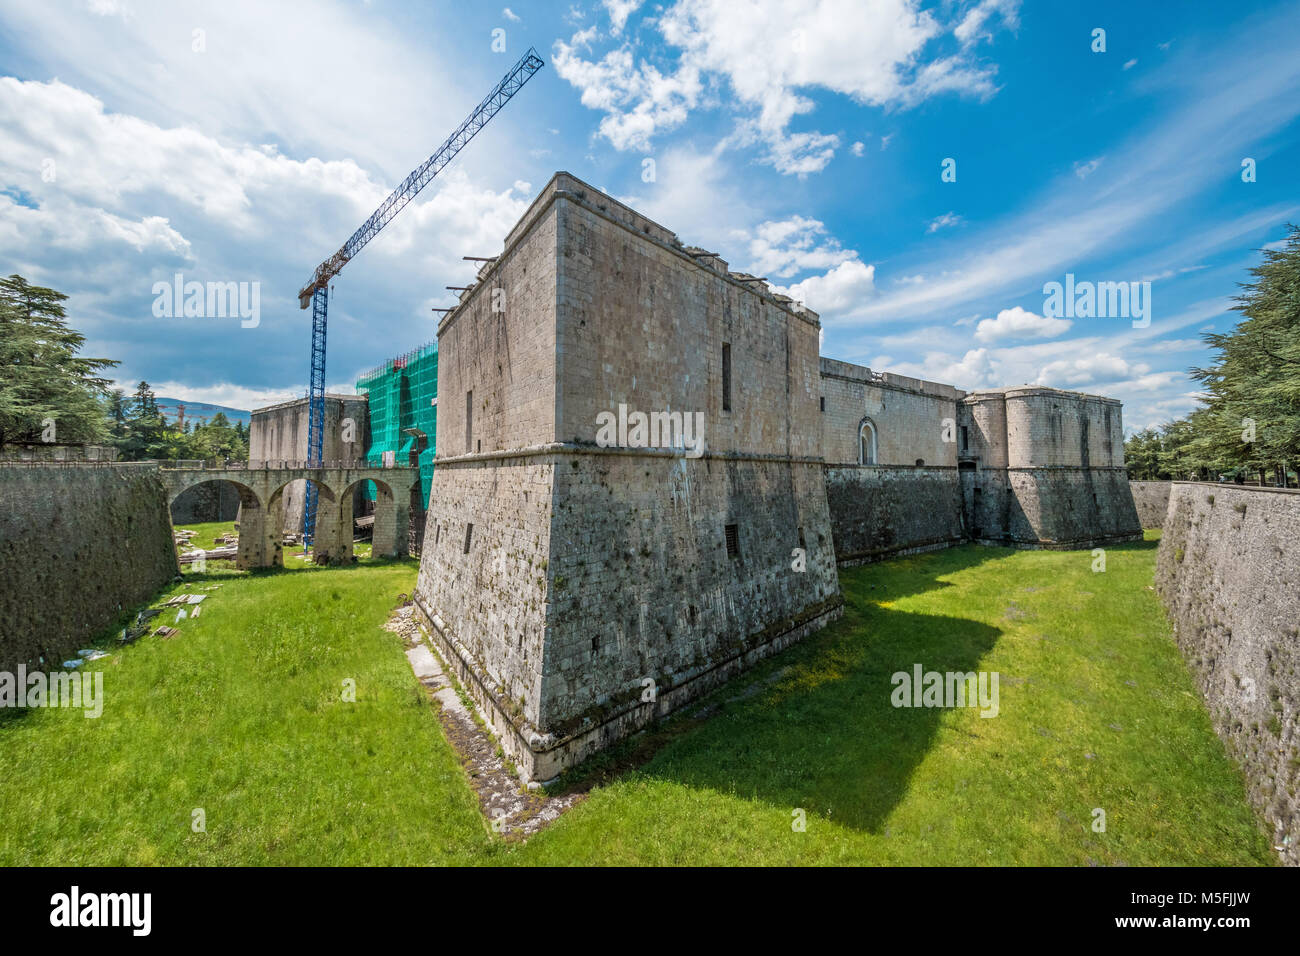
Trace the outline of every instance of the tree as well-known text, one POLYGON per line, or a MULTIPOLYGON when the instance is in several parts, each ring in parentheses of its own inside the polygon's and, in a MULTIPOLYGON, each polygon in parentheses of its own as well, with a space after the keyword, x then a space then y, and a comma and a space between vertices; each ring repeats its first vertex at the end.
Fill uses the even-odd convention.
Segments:
POLYGON ((1266 478, 1270 472, 1283 478, 1300 464, 1300 228, 1293 226, 1282 248, 1262 250, 1262 261, 1250 270, 1253 280, 1243 284, 1233 308, 1244 316, 1229 332, 1202 335, 1217 354, 1211 366, 1191 369, 1191 375, 1205 386, 1205 403, 1186 418, 1132 435, 1124 448, 1131 478, 1159 477, 1213 479, 1223 476, 1266 478))
POLYGON ((126 422, 127 412, 127 402, 124 390, 115 386, 109 393, 106 401, 109 439, 112 444, 120 447, 121 442, 125 439, 127 432, 126 422))
POLYGON ((110 360, 78 356, 86 337, 68 325, 63 304, 67 296, 52 289, 30 285, 22 276, 15 274, 0 280, 0 442, 13 441, 35 442, 49 439, 49 422, 53 423, 53 439, 62 442, 99 441, 107 435, 100 398, 107 393, 111 382, 97 373, 120 363, 110 360))
POLYGON ((1159 459, 1159 454, 1161 447, 1161 433, 1153 428, 1147 428, 1132 435, 1125 443, 1125 464, 1130 480, 1155 480, 1167 476, 1162 474, 1159 459))
POLYGON ((1262 249, 1263 261, 1250 270, 1253 280, 1244 284, 1233 308, 1244 317, 1229 333, 1207 333, 1203 337, 1218 353, 1210 367, 1192 369, 1192 376, 1204 384, 1208 398, 1197 424, 1197 444, 1204 456, 1214 447, 1228 467, 1243 467, 1259 473, 1300 463, 1300 229, 1293 225, 1283 249, 1262 249))
POLYGON ((176 458, 178 449, 175 434, 158 407, 155 396, 147 381, 141 380, 130 402, 125 423, 127 433, 119 447, 123 460, 167 460, 176 458))

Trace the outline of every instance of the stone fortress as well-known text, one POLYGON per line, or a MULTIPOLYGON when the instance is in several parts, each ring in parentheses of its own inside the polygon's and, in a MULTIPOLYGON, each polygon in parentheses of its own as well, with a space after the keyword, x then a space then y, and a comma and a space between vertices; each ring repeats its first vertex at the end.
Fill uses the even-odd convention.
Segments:
MULTIPOLYGON (((439 326, 434 468, 425 506, 414 493, 409 511, 423 541, 415 602, 432 637, 526 779, 550 777, 838 617, 842 609, 837 567, 969 542, 1027 548, 1085 548, 1140 539, 1141 529, 1123 465, 1121 406, 1113 399, 1029 385, 972 392, 818 356, 819 315, 704 249, 683 245, 673 233, 563 171, 553 177, 439 326), (620 422, 615 441, 601 422, 620 422)), ((250 459, 305 459, 305 399, 253 412, 250 459)), ((326 437, 339 458, 375 456, 365 396, 329 396, 326 437), (336 430, 345 417, 362 425, 353 442, 341 445, 336 430)), ((281 512, 286 532, 301 524, 301 492, 291 485, 281 512)))
POLYGON ((1141 538, 1125 473, 1120 402, 1033 385, 972 392, 821 358, 818 315, 745 274, 567 173, 556 173, 440 325, 436 452, 415 601, 431 635, 526 779, 546 779, 836 618, 843 610, 836 566, 965 542, 1022 547, 1084 548, 1141 538), (702 421, 702 454, 661 433, 674 417, 702 421), (601 421, 615 415, 631 424, 614 443, 601 439, 601 421))

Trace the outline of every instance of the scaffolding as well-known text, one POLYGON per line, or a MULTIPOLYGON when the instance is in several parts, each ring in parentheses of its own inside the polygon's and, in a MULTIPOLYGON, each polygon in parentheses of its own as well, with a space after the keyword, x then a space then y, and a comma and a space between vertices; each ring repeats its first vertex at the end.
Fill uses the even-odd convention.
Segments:
MULTIPOLYGON (((422 507, 427 509, 435 450, 438 352, 435 341, 402 354, 362 374, 356 382, 356 391, 368 394, 370 441, 366 454, 367 463, 381 468, 388 461, 397 465, 418 464, 422 507)), ((374 501, 375 488, 367 482, 366 497, 374 501)))

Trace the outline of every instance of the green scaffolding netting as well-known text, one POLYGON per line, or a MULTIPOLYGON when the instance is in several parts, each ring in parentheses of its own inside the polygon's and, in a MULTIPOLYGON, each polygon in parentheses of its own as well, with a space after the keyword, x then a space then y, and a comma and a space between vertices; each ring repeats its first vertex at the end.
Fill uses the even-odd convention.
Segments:
MULTIPOLYGON (((435 452, 437 377, 438 356, 436 343, 430 343, 387 362, 361 376, 356 383, 357 392, 368 394, 370 441, 366 454, 368 463, 381 467, 385 452, 392 452, 396 464, 408 464, 415 450, 424 444, 416 459, 420 471, 422 504, 427 508, 435 452)), ((376 495, 373 484, 367 483, 366 495, 372 501, 376 495)))

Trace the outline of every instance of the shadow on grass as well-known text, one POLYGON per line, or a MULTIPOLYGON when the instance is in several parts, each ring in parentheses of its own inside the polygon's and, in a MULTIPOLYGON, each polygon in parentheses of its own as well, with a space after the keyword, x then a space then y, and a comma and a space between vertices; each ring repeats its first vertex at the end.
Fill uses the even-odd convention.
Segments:
POLYGON ((634 766, 647 776, 758 800, 787 811, 799 808, 856 829, 877 833, 907 791, 910 778, 932 746, 945 711, 939 708, 895 708, 891 702, 895 672, 911 673, 917 663, 926 671, 975 671, 1002 633, 998 628, 965 618, 911 613, 892 609, 890 603, 907 596, 950 586, 939 577, 1014 553, 1007 549, 966 547, 842 571, 841 582, 846 602, 844 618, 734 680, 672 718, 586 764, 560 783, 565 789, 603 782, 634 766))

